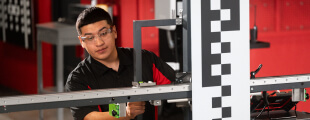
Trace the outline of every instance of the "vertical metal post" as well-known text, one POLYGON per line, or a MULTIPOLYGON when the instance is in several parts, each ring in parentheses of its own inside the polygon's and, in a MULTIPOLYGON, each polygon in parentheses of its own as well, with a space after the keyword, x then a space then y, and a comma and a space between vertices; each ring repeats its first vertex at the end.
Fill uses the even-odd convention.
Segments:
MULTIPOLYGON (((38 82, 37 87, 38 85, 38 94, 41 94, 43 90, 43 81, 42 66, 42 44, 40 40, 38 38, 37 41, 37 75, 38 79, 37 77, 38 82)), ((39 110, 39 120, 43 120, 43 110, 39 110)))
MULTIPOLYGON (((142 80, 142 61, 141 48, 142 44, 141 33, 141 28, 140 24, 136 21, 134 21, 133 24, 133 30, 134 36, 133 34, 134 44, 134 82, 137 82, 142 80)), ((142 115, 138 115, 137 118, 137 120, 143 120, 143 116, 142 115)))
MULTIPOLYGON (((183 43, 182 41, 183 47, 183 72, 191 72, 191 22, 190 15, 190 0, 183 0, 183 10, 182 14, 183 36, 183 43)), ((184 115, 184 120, 192 120, 192 112, 190 107, 186 107, 183 109, 184 115)))
POLYGON ((183 0, 183 15, 182 19, 183 23, 182 22, 183 28, 183 72, 191 72, 191 27, 190 8, 190 0, 183 0))
POLYGON ((133 32, 134 36, 133 34, 134 44, 134 82, 139 82, 137 81, 142 80, 142 64, 141 47, 141 26, 136 22, 138 21, 134 21, 133 24, 133 32))
MULTIPOLYGON (((22 18, 24 21, 23 27, 21 28, 24 28, 24 37, 25 41, 24 39, 25 43, 25 48, 28 49, 29 47, 29 43, 28 36, 31 30, 26 28, 28 28, 27 25, 28 27, 27 20, 27 11, 26 13, 27 9, 26 3, 27 5, 28 0, 27 2, 25 1, 24 1, 22 6, 23 6, 22 10, 24 11, 23 14, 23 18, 22 18)), ((29 3, 30 5, 30 2, 29 3)))
MULTIPOLYGON (((63 52, 64 47, 63 43, 61 39, 60 38, 57 45, 57 48, 56 52, 57 50, 56 56, 57 54, 56 73, 56 79, 57 83, 56 81, 57 92, 63 92, 64 90, 63 70, 64 66, 63 62, 64 60, 63 61, 64 50, 63 52)), ((64 109, 62 108, 58 108, 57 111, 57 116, 58 120, 63 120, 64 113, 64 109)))
MULTIPOLYGON (((133 24, 133 31, 134 49, 134 82, 137 82, 142 80, 142 57, 141 48, 142 44, 141 35, 141 28, 144 27, 159 26, 176 25, 176 19, 167 19, 163 20, 144 20, 134 21, 133 24)), ((137 116, 137 120, 143 120, 143 116, 142 115, 138 115, 140 116, 137 116)))

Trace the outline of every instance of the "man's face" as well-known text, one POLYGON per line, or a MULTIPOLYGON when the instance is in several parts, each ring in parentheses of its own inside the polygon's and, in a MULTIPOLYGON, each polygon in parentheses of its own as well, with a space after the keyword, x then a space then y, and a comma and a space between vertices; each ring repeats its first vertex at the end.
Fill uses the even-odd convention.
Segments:
POLYGON ((83 48, 85 48, 90 55, 95 59, 99 61, 106 60, 108 60, 112 55, 116 55, 117 53, 115 43, 115 39, 117 38, 117 34, 115 26, 111 27, 107 22, 106 20, 102 20, 91 24, 86 25, 82 27, 81 28, 81 34, 79 37, 80 42, 83 48))

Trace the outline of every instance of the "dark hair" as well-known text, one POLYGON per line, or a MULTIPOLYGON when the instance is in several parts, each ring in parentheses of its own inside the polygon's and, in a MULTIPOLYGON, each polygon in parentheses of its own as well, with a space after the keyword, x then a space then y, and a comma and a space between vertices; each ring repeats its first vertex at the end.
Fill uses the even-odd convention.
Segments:
POLYGON ((76 22, 76 28, 79 35, 81 34, 81 30, 80 28, 86 25, 94 23, 102 20, 106 20, 109 25, 112 26, 113 26, 113 23, 110 16, 108 12, 107 13, 104 9, 97 7, 91 7, 89 8, 88 8, 82 11, 79 15, 76 22))

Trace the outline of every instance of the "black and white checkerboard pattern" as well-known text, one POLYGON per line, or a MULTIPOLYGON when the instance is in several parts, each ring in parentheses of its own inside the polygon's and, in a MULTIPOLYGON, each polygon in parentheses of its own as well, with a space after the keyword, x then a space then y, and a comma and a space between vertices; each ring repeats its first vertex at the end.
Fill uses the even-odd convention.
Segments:
POLYGON ((27 48, 31 47, 32 39, 32 27, 31 16, 32 18, 31 9, 31 0, 0 0, 0 36, 3 41, 7 41, 16 44, 25 46, 25 48, 27 48))
POLYGON ((201 0, 201 16, 202 44, 202 87, 220 87, 221 90, 219 97, 212 97, 212 109, 221 109, 222 113, 221 118, 213 118, 213 120, 219 120, 226 119, 232 117, 232 111, 231 106, 224 106, 222 102, 227 97, 231 96, 231 85, 222 85, 222 78, 231 74, 231 63, 223 62, 222 57, 223 54, 231 54, 231 43, 226 41, 222 41, 221 37, 222 31, 233 31, 240 30, 239 0, 201 0))

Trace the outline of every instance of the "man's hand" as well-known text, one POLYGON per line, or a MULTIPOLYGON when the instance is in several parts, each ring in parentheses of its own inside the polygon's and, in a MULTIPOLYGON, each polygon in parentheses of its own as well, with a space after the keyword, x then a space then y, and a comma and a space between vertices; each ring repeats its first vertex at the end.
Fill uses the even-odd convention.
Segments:
POLYGON ((127 117, 131 118, 129 119, 134 119, 137 115, 142 114, 145 112, 145 102, 128 102, 127 104, 126 111, 127 117))

